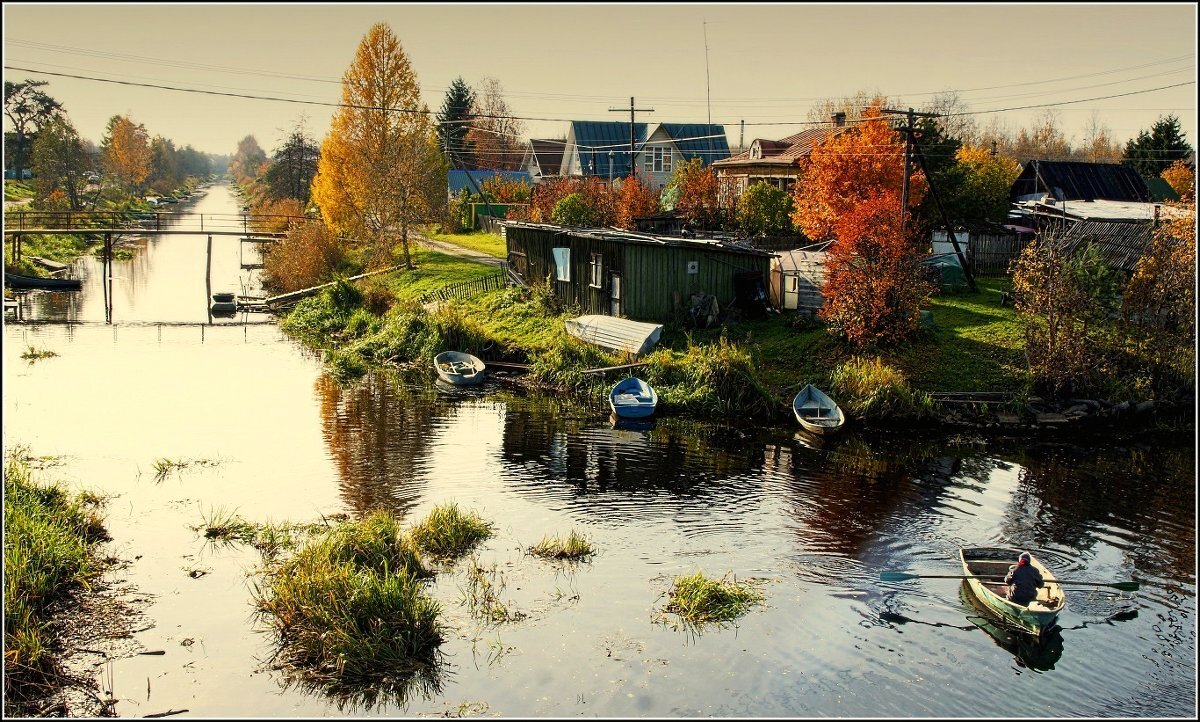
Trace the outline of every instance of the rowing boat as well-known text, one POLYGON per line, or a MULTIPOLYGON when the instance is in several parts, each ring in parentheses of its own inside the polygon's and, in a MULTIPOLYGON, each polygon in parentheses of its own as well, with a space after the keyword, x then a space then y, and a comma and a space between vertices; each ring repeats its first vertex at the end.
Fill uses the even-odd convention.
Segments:
POLYGON ((652 415, 655 411, 658 400, 658 396, 654 389, 644 381, 635 377, 631 377, 618 382, 611 390, 609 396, 610 407, 615 415, 619 418, 644 418, 652 415))
POLYGON ((1055 626, 1058 615, 1066 607, 1065 594, 1055 575, 1037 559, 1031 557, 1030 563, 1042 576, 1044 584, 1038 591, 1037 597, 1026 606, 1010 601, 1006 598, 1008 589, 1002 580, 1020 554, 1019 550, 1000 548, 960 548, 960 556, 971 590, 980 603, 1000 617, 1004 622, 1035 635, 1041 635, 1055 626))
POLYGON ((821 435, 834 433, 841 429, 845 421, 845 417, 839 406, 829 397, 813 385, 808 384, 796 395, 793 401, 793 408, 796 418, 803 428, 811 433, 821 435))
POLYGON ((80 291, 82 283, 80 279, 48 278, 35 277, 5 272, 4 277, 4 285, 13 289, 31 289, 61 291, 80 291))
POLYGON ((441 380, 454 385, 477 385, 483 382, 485 366, 483 361, 470 354, 453 351, 445 351, 435 356, 434 363, 434 368, 441 380))

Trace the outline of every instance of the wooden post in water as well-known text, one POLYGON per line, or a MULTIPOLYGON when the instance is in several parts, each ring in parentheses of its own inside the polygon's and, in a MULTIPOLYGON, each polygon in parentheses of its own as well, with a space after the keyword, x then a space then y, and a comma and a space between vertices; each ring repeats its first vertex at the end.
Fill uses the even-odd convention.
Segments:
POLYGON ((207 241, 206 278, 206 297, 205 304, 208 314, 208 323, 212 324, 212 310, 211 301, 212 297, 211 290, 211 275, 212 241, 212 234, 208 234, 207 241))

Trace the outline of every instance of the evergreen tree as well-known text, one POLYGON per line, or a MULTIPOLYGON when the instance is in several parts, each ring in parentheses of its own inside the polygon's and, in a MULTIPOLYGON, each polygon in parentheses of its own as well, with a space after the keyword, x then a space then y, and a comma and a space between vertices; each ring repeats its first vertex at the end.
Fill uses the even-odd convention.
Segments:
POLYGON ((469 168, 474 165, 473 160, 474 143, 468 140, 467 136, 470 126, 471 111, 475 103, 474 93, 461 77, 452 82, 448 90, 441 109, 437 115, 438 125, 437 129, 439 145, 451 168, 469 168))
POLYGON ((1124 162, 1138 171, 1142 176, 1157 177, 1177 160, 1190 163, 1194 148, 1186 141, 1177 117, 1172 114, 1158 120, 1148 132, 1143 129, 1135 139, 1130 140, 1125 147, 1124 162))

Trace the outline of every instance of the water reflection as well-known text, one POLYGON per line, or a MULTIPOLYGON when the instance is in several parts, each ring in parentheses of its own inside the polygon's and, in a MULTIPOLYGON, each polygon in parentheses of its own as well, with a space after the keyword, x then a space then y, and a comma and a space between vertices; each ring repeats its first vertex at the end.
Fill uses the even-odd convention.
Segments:
POLYGON ((287 673, 280 681, 281 691, 295 690, 307 696, 330 700, 339 712, 352 715, 373 712, 404 711, 411 702, 425 702, 441 694, 448 678, 453 675, 446 668, 445 655, 437 651, 434 662, 418 666, 413 669, 381 674, 369 683, 351 685, 334 681, 318 681, 293 673, 287 673))
POLYGON ((1031 635, 1006 625, 976 599, 965 580, 960 586, 960 600, 975 612, 966 617, 970 622, 987 633, 996 644, 1014 656, 1014 661, 1018 666, 1039 671, 1051 671, 1062 656, 1064 648, 1061 627, 1055 626, 1039 636, 1031 635))

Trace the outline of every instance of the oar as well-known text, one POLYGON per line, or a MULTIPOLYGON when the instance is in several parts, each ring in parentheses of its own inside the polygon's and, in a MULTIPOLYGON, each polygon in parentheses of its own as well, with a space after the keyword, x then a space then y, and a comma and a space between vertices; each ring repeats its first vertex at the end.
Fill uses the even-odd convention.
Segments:
MULTIPOLYGON (((933 575, 891 571, 880 572, 880 580, 893 582, 904 581, 920 578, 969 579, 1003 579, 1003 576, 977 576, 955 575, 933 575)), ((1072 581, 1055 579, 1051 582, 1061 585, 1092 586, 1110 587, 1123 591, 1137 591, 1140 584, 1134 581, 1109 583, 1072 581)))

